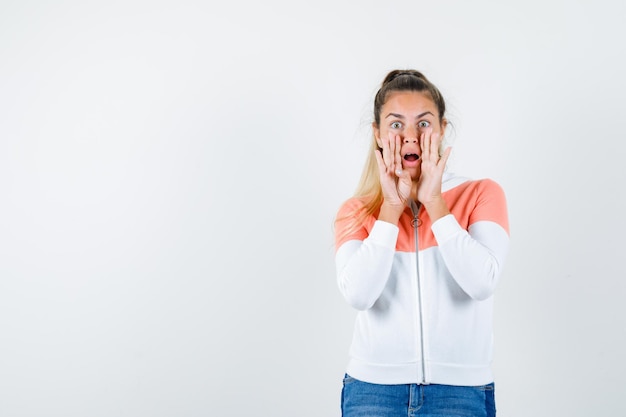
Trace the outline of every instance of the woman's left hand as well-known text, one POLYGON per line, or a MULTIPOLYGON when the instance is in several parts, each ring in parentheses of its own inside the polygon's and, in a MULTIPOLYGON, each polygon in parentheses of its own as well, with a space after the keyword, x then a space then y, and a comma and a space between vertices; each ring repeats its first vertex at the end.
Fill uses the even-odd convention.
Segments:
POLYGON ((439 133, 433 133, 431 129, 421 135, 420 140, 421 156, 421 172, 417 187, 417 199, 428 209, 428 205, 437 204, 443 202, 441 192, 443 172, 452 148, 448 146, 440 158, 439 149, 442 139, 439 133))

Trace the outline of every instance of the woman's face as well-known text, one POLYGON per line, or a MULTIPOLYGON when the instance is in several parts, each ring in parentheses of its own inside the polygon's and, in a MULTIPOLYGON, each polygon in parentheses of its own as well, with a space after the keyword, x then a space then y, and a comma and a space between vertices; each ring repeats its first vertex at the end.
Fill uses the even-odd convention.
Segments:
POLYGON ((422 134, 427 136, 437 132, 442 138, 447 123, 445 119, 440 123, 437 107, 428 94, 412 91, 395 91, 390 93, 381 109, 380 118, 380 126, 373 125, 374 134, 379 147, 382 147, 381 136, 393 140, 399 135, 402 144, 400 152, 402 160, 403 169, 409 170, 412 179, 418 180, 421 173, 421 155, 420 138, 422 134))

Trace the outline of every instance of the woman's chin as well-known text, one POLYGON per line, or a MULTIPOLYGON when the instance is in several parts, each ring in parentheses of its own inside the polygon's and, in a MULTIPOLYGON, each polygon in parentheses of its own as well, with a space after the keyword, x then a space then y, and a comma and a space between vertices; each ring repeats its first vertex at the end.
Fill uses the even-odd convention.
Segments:
POLYGON ((419 167, 408 167, 410 168, 406 168, 409 172, 412 180, 414 181, 418 181, 420 177, 421 171, 419 167))

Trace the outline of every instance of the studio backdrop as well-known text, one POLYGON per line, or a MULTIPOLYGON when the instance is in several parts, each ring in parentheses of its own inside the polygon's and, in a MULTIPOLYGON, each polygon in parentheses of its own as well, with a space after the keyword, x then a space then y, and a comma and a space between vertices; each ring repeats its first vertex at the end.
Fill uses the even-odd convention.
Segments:
POLYGON ((623 50, 625 3, 607 0, 499 2, 424 1, 219 2, 183 1, 3 1, 0 5, 0 415, 4 417, 340 416, 340 395, 355 314, 338 292, 334 267, 333 220, 339 206, 356 188, 371 137, 373 97, 388 70, 418 68, 439 87, 447 101, 451 126, 446 139, 453 148, 448 170, 473 178, 491 178, 501 184, 507 196, 512 244, 495 297, 495 370, 497 411, 503 417, 625 415, 622 395, 626 345, 623 185, 625 66, 623 50))

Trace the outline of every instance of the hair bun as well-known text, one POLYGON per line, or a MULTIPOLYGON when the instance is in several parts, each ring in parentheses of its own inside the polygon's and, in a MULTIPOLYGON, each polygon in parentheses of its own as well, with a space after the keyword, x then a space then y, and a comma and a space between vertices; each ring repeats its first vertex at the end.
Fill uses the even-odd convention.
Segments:
POLYGON ((426 77, 420 72, 416 70, 394 70, 389 72, 383 81, 382 86, 402 76, 413 76, 425 81, 427 81, 426 77))

